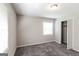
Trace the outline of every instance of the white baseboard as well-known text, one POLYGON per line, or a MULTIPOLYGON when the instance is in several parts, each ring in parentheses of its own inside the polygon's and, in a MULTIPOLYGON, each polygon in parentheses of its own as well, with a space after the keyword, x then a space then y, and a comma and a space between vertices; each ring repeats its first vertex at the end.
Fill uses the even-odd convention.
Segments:
POLYGON ((79 52, 79 50, 73 48, 73 50, 76 50, 74 51, 79 52))
POLYGON ((53 41, 49 41, 45 42, 42 42, 33 44, 29 44, 17 46, 17 49, 19 47, 28 46, 40 44, 51 42, 55 42, 53 41))
POLYGON ((55 41, 56 42, 59 44, 61 44, 61 42, 55 41))
POLYGON ((13 56, 15 55, 16 49, 15 47, 14 51, 13 56))
POLYGON ((15 52, 16 52, 16 48, 11 52, 13 53, 8 53, 8 56, 14 56, 15 52))

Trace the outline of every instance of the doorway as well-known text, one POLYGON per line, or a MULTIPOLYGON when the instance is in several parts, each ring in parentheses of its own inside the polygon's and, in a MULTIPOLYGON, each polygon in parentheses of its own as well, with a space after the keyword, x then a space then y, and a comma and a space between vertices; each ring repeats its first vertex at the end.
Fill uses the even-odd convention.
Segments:
POLYGON ((62 21, 61 25, 63 26, 61 27, 62 29, 61 28, 62 36, 61 34, 62 38, 61 43, 67 45, 67 21, 62 21))

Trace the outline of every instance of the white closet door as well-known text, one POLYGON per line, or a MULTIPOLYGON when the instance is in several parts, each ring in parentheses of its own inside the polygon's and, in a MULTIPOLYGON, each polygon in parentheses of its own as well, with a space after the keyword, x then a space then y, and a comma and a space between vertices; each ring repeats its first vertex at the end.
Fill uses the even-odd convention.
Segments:
POLYGON ((79 51, 79 19, 77 18, 75 18, 74 21, 74 28, 73 26, 74 30, 73 37, 74 38, 73 41, 73 49, 77 51, 79 51))

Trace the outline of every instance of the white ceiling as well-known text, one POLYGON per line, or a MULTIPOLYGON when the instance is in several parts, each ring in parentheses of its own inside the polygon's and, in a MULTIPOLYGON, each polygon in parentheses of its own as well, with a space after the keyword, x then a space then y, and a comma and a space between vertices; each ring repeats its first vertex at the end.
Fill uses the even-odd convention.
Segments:
POLYGON ((67 3, 58 4, 58 8, 56 10, 50 9, 48 3, 14 3, 16 4, 12 4, 17 14, 22 15, 36 16, 46 17, 50 17, 55 18, 61 16, 72 15, 79 14, 79 4, 77 3, 69 3, 71 4, 67 3))

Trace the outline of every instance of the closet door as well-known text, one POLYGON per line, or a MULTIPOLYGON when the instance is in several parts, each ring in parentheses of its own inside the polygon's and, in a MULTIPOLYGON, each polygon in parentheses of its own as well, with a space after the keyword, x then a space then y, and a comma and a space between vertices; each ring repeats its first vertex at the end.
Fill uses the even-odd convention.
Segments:
POLYGON ((77 19, 74 19, 73 23, 74 21, 74 25, 73 30, 74 28, 73 35, 73 48, 74 50, 79 51, 79 19, 75 18, 77 19))

